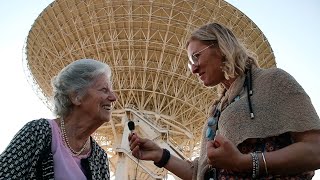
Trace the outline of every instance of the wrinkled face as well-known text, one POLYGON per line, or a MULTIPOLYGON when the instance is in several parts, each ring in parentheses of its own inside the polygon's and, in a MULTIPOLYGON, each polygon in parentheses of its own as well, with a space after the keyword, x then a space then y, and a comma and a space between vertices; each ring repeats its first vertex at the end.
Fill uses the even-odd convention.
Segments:
POLYGON ((116 97, 114 92, 113 91, 109 80, 107 76, 105 75, 100 75, 95 81, 88 89, 87 92, 83 97, 81 101, 80 107, 81 111, 85 112, 85 114, 94 119, 96 119, 101 122, 107 122, 110 120, 111 116, 112 106, 112 102, 116 101, 116 97))
POLYGON ((217 46, 217 44, 211 45, 207 45, 198 40, 192 40, 189 44, 187 49, 189 60, 189 66, 193 74, 197 74, 205 86, 214 86, 226 80, 223 73, 221 68, 223 65, 223 57, 221 52, 217 46))

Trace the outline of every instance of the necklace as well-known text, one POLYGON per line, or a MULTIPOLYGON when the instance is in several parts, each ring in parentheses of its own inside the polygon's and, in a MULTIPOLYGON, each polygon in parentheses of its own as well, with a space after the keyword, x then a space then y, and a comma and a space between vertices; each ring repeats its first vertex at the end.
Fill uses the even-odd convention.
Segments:
POLYGON ((72 152, 72 156, 77 156, 81 154, 86 148, 89 143, 90 138, 87 139, 87 140, 80 150, 81 151, 76 151, 70 146, 66 133, 64 122, 63 118, 61 116, 60 121, 61 129, 62 133, 62 137, 64 142, 70 150, 72 152))

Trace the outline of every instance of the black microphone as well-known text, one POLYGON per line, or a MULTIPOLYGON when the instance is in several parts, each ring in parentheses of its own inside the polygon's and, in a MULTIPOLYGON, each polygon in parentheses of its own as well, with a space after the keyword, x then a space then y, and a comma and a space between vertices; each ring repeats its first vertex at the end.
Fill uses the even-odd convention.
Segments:
MULTIPOLYGON (((129 121, 128 123, 128 127, 132 134, 134 134, 133 130, 135 129, 135 125, 133 121, 129 121)), ((136 167, 134 180, 136 180, 137 174, 137 170, 139 162, 139 158, 137 158, 137 160, 138 162, 136 167)))
POLYGON ((135 125, 133 121, 129 121, 128 123, 128 127, 131 132, 135 129, 135 125))

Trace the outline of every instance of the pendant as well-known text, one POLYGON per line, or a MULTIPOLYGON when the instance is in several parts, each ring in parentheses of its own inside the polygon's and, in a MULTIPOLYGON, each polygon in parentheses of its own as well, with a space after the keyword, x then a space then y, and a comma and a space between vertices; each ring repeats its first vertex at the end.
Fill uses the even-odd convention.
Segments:
POLYGON ((215 118, 211 116, 208 120, 208 126, 212 126, 216 124, 217 122, 216 118, 215 118))
POLYGON ((211 116, 212 117, 209 117, 208 121, 208 125, 206 133, 206 138, 209 140, 213 140, 216 134, 214 129, 213 131, 213 127, 215 127, 217 123, 217 119, 216 118, 211 116))
POLYGON ((213 140, 215 136, 215 132, 209 127, 208 126, 206 133, 206 138, 209 140, 213 140))

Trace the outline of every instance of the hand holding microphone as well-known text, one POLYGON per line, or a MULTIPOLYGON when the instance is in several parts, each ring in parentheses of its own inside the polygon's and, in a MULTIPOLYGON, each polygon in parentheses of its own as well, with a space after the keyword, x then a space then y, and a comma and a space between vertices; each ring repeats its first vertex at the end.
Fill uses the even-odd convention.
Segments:
MULTIPOLYGON (((132 135, 134 135, 134 132, 133 132, 135 128, 135 125, 133 121, 129 121, 128 123, 128 127, 131 132, 131 134, 129 136, 129 141, 131 145, 130 139, 132 138, 132 135)), ((136 180, 137 174, 137 170, 139 162, 140 157, 140 153, 138 158, 137 156, 138 161, 135 172, 135 175, 134 179, 136 180)))
POLYGON ((154 160, 159 160, 159 156, 161 156, 163 151, 161 147, 160 147, 153 141, 149 139, 139 137, 138 133, 134 132, 135 128, 135 124, 133 121, 129 121, 128 124, 128 128, 131 132, 128 137, 129 143, 130 148, 132 155, 138 159, 145 160, 151 160, 156 161, 154 160))
MULTIPOLYGON (((128 124, 128 128, 130 131, 129 137, 128 138, 131 152, 132 151, 136 148, 131 147, 134 146, 138 146, 140 145, 133 143, 135 142, 131 140, 134 140, 138 137, 134 137, 133 139, 134 134, 135 136, 134 129, 135 129, 135 125, 133 121, 129 121, 128 124)), ((135 157, 139 159, 140 157, 140 152, 138 157, 133 154, 135 157)))

